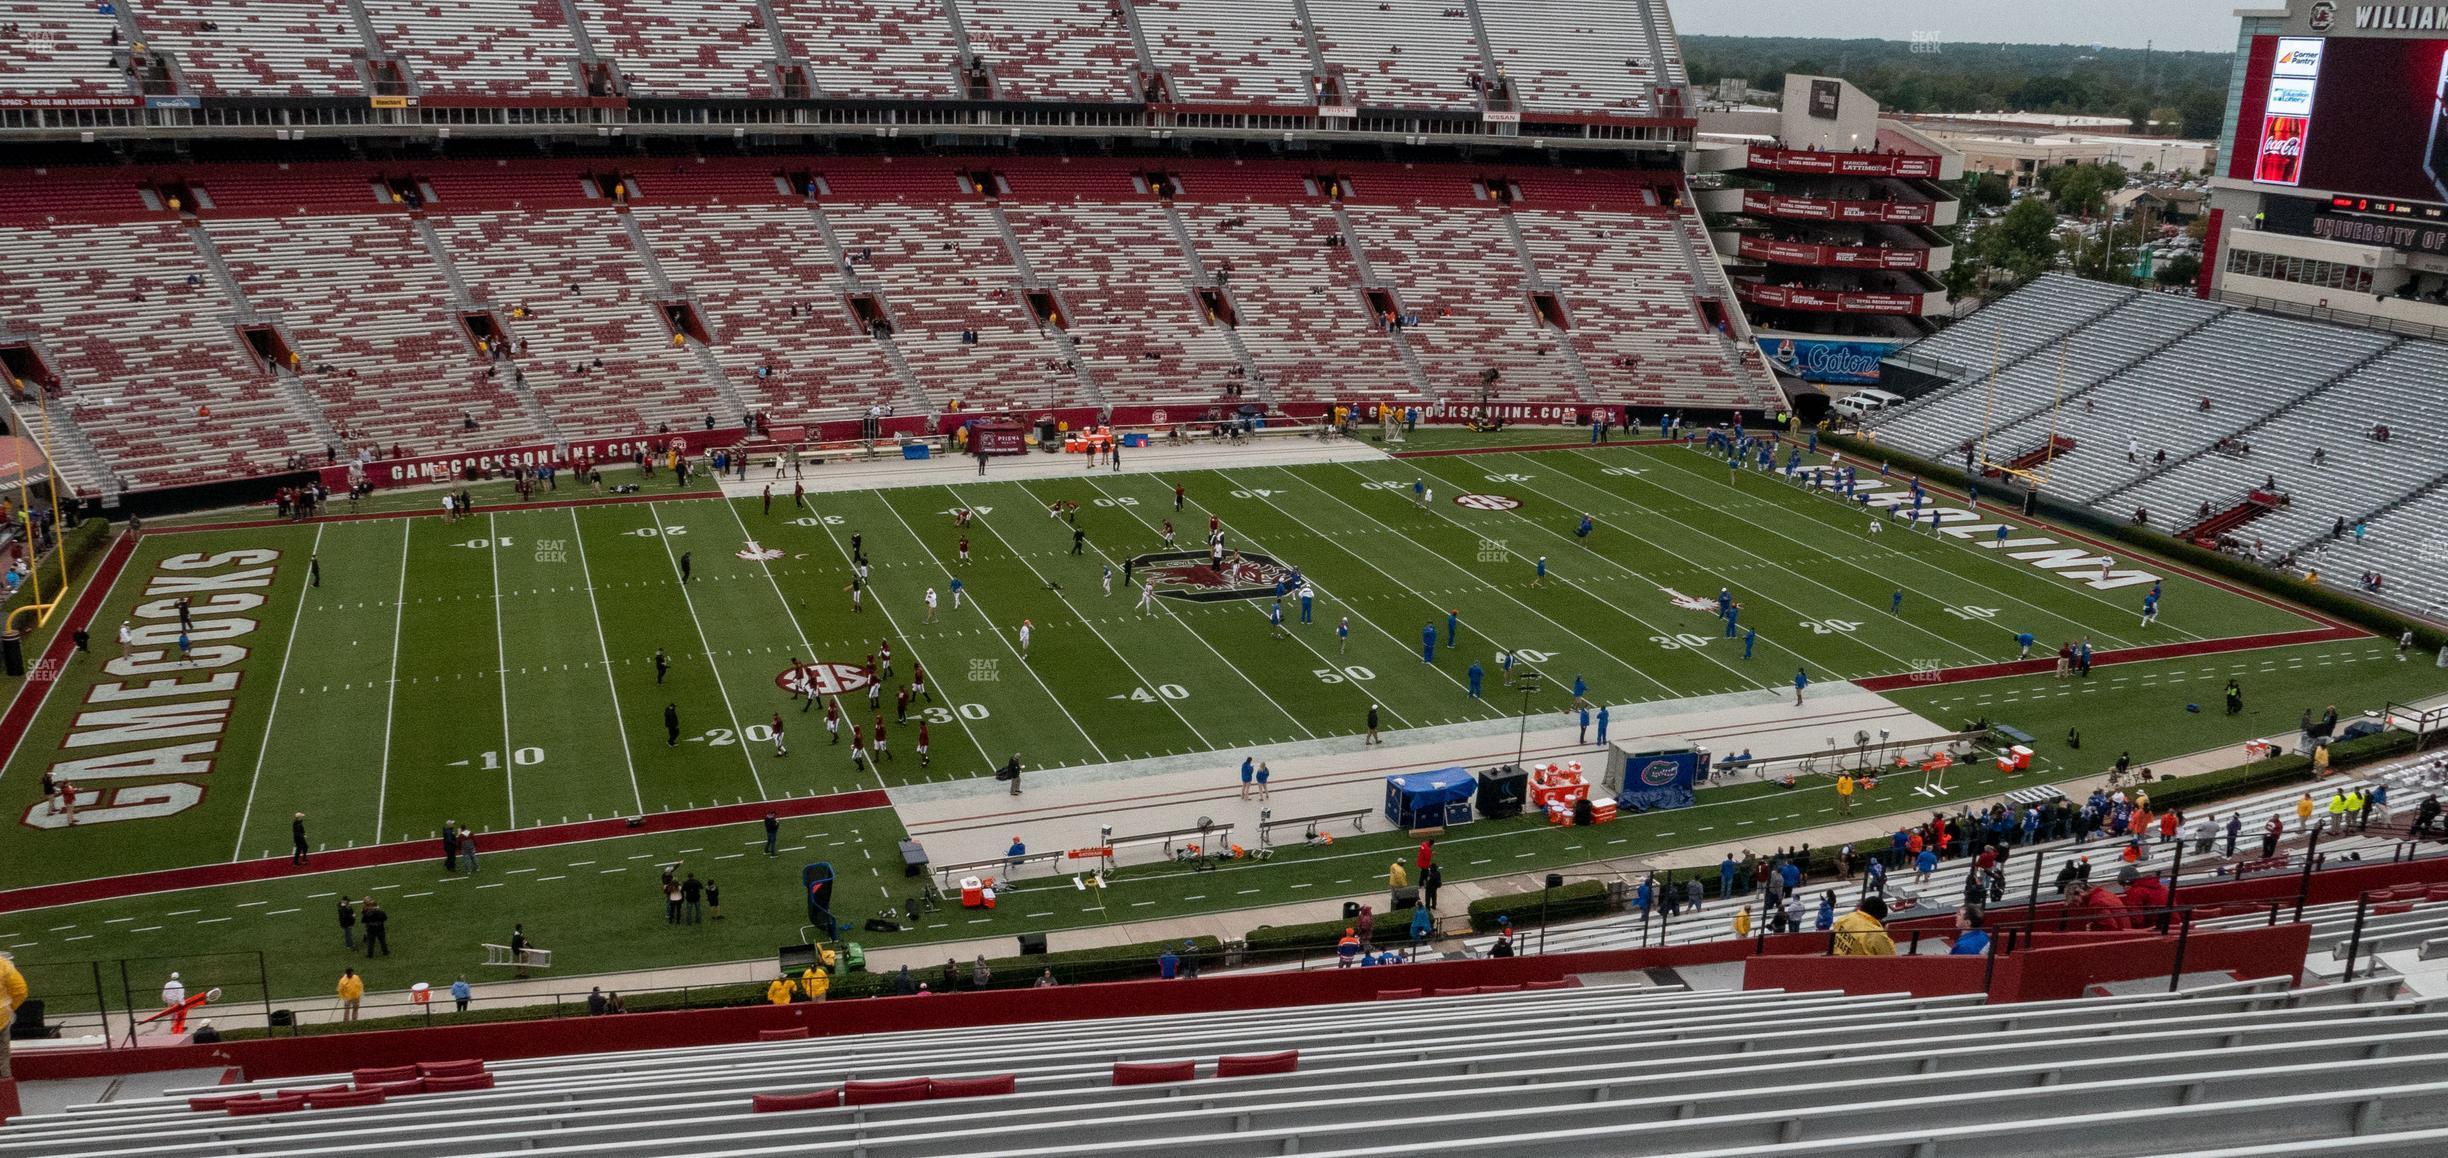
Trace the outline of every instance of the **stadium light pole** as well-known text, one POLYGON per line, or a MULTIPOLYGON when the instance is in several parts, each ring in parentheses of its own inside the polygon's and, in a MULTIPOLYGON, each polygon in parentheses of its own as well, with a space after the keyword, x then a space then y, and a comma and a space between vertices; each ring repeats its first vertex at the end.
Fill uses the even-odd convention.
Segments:
POLYGON ((1530 711, 1530 697, 1539 690, 1541 677, 1535 670, 1517 673, 1516 684, 1522 695, 1522 704, 1519 727, 1517 731, 1517 752, 1514 767, 1518 771, 1526 753, 1526 736, 1527 722, 1530 711))

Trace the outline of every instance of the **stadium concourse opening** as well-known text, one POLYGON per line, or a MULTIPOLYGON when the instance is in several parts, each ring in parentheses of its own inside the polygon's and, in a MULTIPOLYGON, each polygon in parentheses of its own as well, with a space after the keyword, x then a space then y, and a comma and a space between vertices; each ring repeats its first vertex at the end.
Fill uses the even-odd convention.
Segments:
MULTIPOLYGON (((1772 133, 1709 140, 1665 3, 1221 5, 972 0, 935 4, 284 4, 121 2, 14 10, 0 85, 0 359, 19 486, 0 509, 14 670, 0 729, 1 1153, 450 1153, 1144 1153, 1154 1138, 1207 1150, 1949 1150, 1989 1132, 1927 1134, 1929 1098, 1980 1090, 1987 1122, 2057 1152, 2124 1156, 2165 1142, 2063 1110, 2069 1092, 2219 1144, 2412 1146, 2448 1081, 2420 997, 2440 821, 2423 740, 2448 684, 2393 617, 2057 506, 2024 515, 1927 463, 1976 438, 2002 458, 2045 444, 2052 495, 2234 510, 2240 441, 2389 412, 2395 449, 2261 490, 2294 498, 2226 531, 2420 555, 2423 534, 2329 532, 2331 510, 2425 526, 2433 430, 2397 404, 2438 375, 2422 342, 2051 276, 1898 354, 1943 386, 1847 444, 1799 419, 1737 296, 1815 305, 1726 269, 1765 217, 1878 212, 1916 264, 1943 250, 1945 149, 1814 76, 1772 133), (2050 344, 2073 347, 2099 415, 2040 430, 2050 344), (2176 364, 2249 366, 2214 406, 2182 407, 2176 364), (1829 181, 1694 189, 1699 162, 1829 181), (1902 1053, 1859 1059, 1862 1025, 1928 1027, 1902 1053), (1842 191, 1848 168, 1877 170, 1912 195, 1890 206, 1842 191), (2169 463, 2116 465, 2117 432, 2164 440, 2169 463), (1687 1076, 1740 1052, 1755 1081, 1687 1076)), ((1761 260, 1852 262, 1869 247, 1777 242, 1761 260)))

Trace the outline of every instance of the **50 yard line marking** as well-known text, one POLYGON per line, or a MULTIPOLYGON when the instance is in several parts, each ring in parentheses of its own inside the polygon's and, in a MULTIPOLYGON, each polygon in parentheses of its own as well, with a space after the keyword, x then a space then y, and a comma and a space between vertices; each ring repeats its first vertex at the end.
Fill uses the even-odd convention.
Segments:
POLYGON ((581 563, 582 578, 589 596, 591 616, 595 625, 609 693, 616 720, 616 731, 619 736, 638 814, 645 813, 633 753, 626 735, 625 719, 611 665, 607 641, 600 618, 600 608, 593 589, 590 565, 586 557, 582 529, 576 505, 567 509, 572 522, 576 553, 581 563))
POLYGON ((499 539, 496 515, 488 513, 488 542, 492 571, 497 647, 501 665, 498 672, 503 722, 503 741, 502 758, 509 816, 509 827, 515 829, 518 825, 515 803, 515 753, 510 730, 510 711, 507 686, 508 680, 508 660, 503 630, 504 613, 499 582, 499 539))
POLYGON ((669 536, 662 533, 663 524, 658 503, 649 503, 648 512, 657 532, 655 538, 664 545, 672 574, 677 582, 692 623, 699 635, 702 651, 715 678, 713 682, 721 696, 735 736, 760 800, 769 799, 755 766, 752 746, 741 733, 741 723, 730 697, 719 666, 713 662, 714 653, 701 619, 697 616, 688 583, 677 579, 680 572, 678 558, 670 544, 669 536))
POLYGON ((391 657, 390 676, 387 686, 385 719, 377 798, 377 813, 372 843, 381 843, 387 798, 387 781, 396 702, 397 668, 403 622, 407 570, 409 566, 413 526, 420 520, 409 518, 401 520, 403 526, 402 551, 398 572, 398 589, 395 600, 394 640, 391 657))
MULTIPOLYGON (((258 758, 250 780, 246 802, 241 814, 240 823, 231 861, 242 859, 248 824, 265 764, 278 707, 285 685, 287 665, 294 652, 297 635, 308 597, 314 587, 301 581, 300 595, 276 679, 275 692, 267 712, 267 719, 258 749, 258 758)), ((318 524, 310 549, 310 558, 319 551, 319 546, 326 524, 318 524)))

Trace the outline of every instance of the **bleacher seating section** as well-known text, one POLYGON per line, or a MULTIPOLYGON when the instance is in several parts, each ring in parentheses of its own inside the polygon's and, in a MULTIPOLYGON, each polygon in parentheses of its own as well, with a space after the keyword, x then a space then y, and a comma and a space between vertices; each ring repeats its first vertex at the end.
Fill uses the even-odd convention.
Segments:
POLYGON ((228 167, 178 174, 66 169, 0 183, 0 336, 35 342, 61 380, 66 415, 88 434, 107 466, 62 460, 73 482, 94 493, 114 475, 141 489, 263 474, 328 450, 317 428, 345 428, 352 444, 424 452, 730 423, 749 408, 795 423, 883 403, 910 413, 957 398, 971 409, 1136 403, 1216 405, 1256 375, 1277 404, 1385 396, 1476 398, 1480 370, 1501 363, 1511 399, 1721 407, 1758 407, 1774 388, 1732 342, 1704 328, 1674 231, 1699 225, 1672 205, 1673 174, 1518 171, 1522 202, 1502 207, 1479 192, 1480 169, 1383 165, 1346 168, 1346 214, 1361 254, 1328 243, 1341 229, 1336 207, 1292 164, 1192 162, 1175 174, 1184 191, 1168 205, 1124 161, 998 162, 1009 191, 991 202, 963 191, 958 160, 827 163, 813 202, 791 186, 788 161, 746 160, 649 165, 624 175, 616 198, 584 162, 460 163, 417 175, 431 200, 411 208, 381 183, 402 176, 363 166, 228 167), (1407 333, 1424 375, 1414 382, 1363 295, 1359 257, 1419 324, 1407 333), (235 329, 247 309, 300 355, 302 395, 258 363, 235 329), (516 356, 490 360, 459 325, 458 286, 510 336, 516 356), (910 376, 852 315, 851 293, 873 294, 910 376), (1576 324, 1559 332, 1531 307, 1528 256, 1576 324), (1064 309, 1061 327, 1039 326, 1025 293, 1027 274, 1064 309), (707 336, 675 344, 666 306, 691 304, 707 336), (1210 319, 1197 291, 1219 279, 1240 329, 1210 319), (176 181, 200 203, 175 214, 147 185, 176 181), (232 280, 224 285, 191 231, 212 237, 232 280), (1561 346, 1581 351, 1586 384, 1561 346))
POLYGON ((2175 295, 2136 292, 2051 274, 1898 354, 1900 364, 1951 379, 1951 384, 1873 419, 1879 439, 1928 458, 1959 464, 1964 444, 1986 438, 1991 461, 2004 461, 2043 445, 2052 434, 2072 437, 2076 447, 2048 464, 2048 491, 2122 519, 2147 510, 2153 526, 2171 531, 2194 523, 2202 504, 2224 511, 2269 482, 2288 501, 2235 533, 2247 554, 2350 591, 2370 572, 2384 577, 2375 597, 2434 613, 2448 592, 2448 419, 2406 400, 2430 397, 2448 371, 2448 344, 2262 314, 2175 295), (2369 524, 2366 536, 2337 535, 2339 521, 2369 524))
POLYGON ((964 48, 992 81, 975 95, 1001 100, 1136 104, 1164 97, 1150 78, 1164 74, 1174 103, 1208 109, 1313 111, 1322 101, 1321 75, 1340 77, 1342 104, 1476 116, 1485 90, 1510 91, 1510 112, 1564 119, 1682 117, 1683 65, 1663 0, 1624 6, 1592 0, 1469 8, 1433 0, 1271 0, 1236 5, 1187 0, 777 0, 759 4, 669 0, 125 0, 116 10, 80 0, 4 0, 0 18, 20 31, 0 45, 0 97, 53 98, 135 93, 127 50, 137 43, 169 67, 148 91, 206 98, 279 96, 342 99, 406 92, 428 101, 574 100, 580 97, 771 99, 789 68, 803 69, 813 97, 917 101, 966 97, 964 48), (582 80, 591 64, 609 65, 626 87, 590 89, 582 80), (395 61, 403 88, 384 87, 395 61))
POLYGON ((474 1158, 540 1151, 558 1154, 1122 1155, 1164 1150, 1225 1154, 1532 1153, 1546 1155, 1955 1153, 2014 1137, 2018 1149, 2069 1156, 2153 1154, 2353 1138, 2360 1145, 2437 1127, 2448 1082, 2448 1018, 2429 1000, 2396 996, 2394 982, 2288 988, 2281 982, 2252 981, 2058 1001, 1985 1005, 1978 994, 1927 997, 1620 985, 1402 996, 1349 1004, 936 1030, 492 1062, 466 1072, 409 1067, 187 1089, 28 1116, 0 1133, 0 1154, 62 1158, 186 1154, 474 1158), (1960 1119, 1977 1103, 1977 1129, 1960 1119))

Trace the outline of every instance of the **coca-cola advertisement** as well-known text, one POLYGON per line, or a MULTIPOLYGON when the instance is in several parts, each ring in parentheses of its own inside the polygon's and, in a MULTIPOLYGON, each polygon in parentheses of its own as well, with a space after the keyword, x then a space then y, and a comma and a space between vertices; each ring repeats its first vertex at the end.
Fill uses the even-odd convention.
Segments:
POLYGON ((2294 186, 2300 183, 2305 141, 2309 126, 2309 118, 2289 115, 2266 115, 2261 136, 2259 158, 2254 180, 2261 182, 2294 186))

